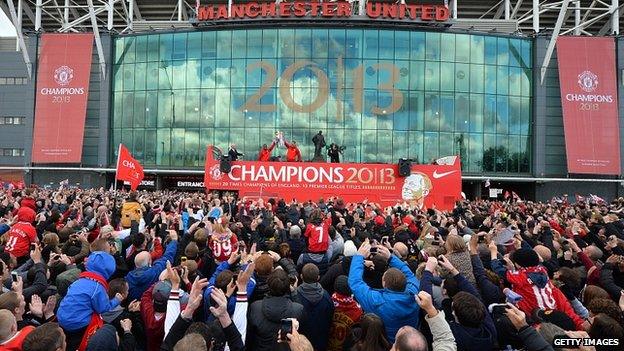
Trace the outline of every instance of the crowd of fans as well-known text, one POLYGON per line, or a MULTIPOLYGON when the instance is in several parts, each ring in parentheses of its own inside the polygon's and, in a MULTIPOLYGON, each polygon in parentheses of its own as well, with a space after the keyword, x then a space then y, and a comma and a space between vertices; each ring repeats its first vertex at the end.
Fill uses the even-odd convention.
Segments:
POLYGON ((599 344, 580 349, 620 350, 624 339, 624 198, 611 203, 502 201, 461 201, 452 212, 411 209, 406 203, 387 208, 370 202, 346 203, 339 198, 316 199, 301 203, 274 199, 264 200, 238 199, 230 194, 195 194, 163 191, 149 192, 108 192, 103 189, 0 190, 0 350, 182 350, 318 350, 396 351, 419 350, 559 350, 559 338, 591 338, 599 344))

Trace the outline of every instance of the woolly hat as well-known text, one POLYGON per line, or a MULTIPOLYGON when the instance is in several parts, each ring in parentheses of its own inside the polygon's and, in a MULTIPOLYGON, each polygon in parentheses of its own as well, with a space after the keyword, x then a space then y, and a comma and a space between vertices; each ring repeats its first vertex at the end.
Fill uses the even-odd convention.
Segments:
POLYGON ((341 275, 336 278, 336 279, 334 283, 334 291, 338 293, 345 296, 350 296, 352 293, 348 283, 348 277, 345 275, 341 275))
POLYGON ((106 324, 94 333, 89 340, 86 350, 89 351, 116 351, 118 347, 117 336, 117 332, 114 326, 106 324))
POLYGON ((515 263, 522 267, 531 267, 539 265, 539 256, 535 251, 531 249, 522 248, 517 250, 511 254, 511 260, 515 263))
POLYGON ((357 254, 357 249, 353 241, 351 240, 347 240, 346 242, 345 240, 343 251, 344 256, 349 257, 354 256, 356 252, 357 254))

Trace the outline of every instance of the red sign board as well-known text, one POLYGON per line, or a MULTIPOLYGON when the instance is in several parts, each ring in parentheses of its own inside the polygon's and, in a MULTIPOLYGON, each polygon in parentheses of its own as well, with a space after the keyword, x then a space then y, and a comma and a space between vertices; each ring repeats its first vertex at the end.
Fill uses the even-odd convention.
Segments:
MULTIPOLYGON (((197 6, 197 20, 202 21, 210 21, 224 19, 282 18, 320 17, 325 18, 347 18, 354 15, 352 4, 346 1, 324 2, 302 1, 293 1, 295 2, 265 3, 250 2, 242 4, 232 4, 229 13, 227 4, 197 6)), ((405 4, 368 2, 366 6, 366 16, 373 19, 413 20, 444 22, 448 20, 450 12, 447 6, 436 4, 405 4)))
POLYGON ((39 163, 79 163, 81 158, 92 55, 93 34, 43 34, 41 38, 41 46, 37 78, 37 90, 35 114, 33 142, 32 162, 39 163))
POLYGON ((231 170, 228 174, 220 172, 219 161, 214 157, 221 152, 209 145, 206 156, 204 183, 207 190, 234 190, 239 192, 239 197, 245 196, 250 197, 294 199, 301 201, 338 196, 349 202, 360 202, 365 199, 385 205, 393 205, 404 202, 421 207, 435 207, 442 210, 452 210, 456 201, 461 199, 461 168, 458 160, 452 165, 413 165, 410 176, 404 177, 398 176, 398 164, 356 164, 280 162, 237 161, 231 163, 231 170))
POLYGON ((613 38, 582 37, 558 37, 557 42, 557 51, 567 159, 568 173, 620 175, 620 141, 618 117, 615 52, 615 42, 613 38))

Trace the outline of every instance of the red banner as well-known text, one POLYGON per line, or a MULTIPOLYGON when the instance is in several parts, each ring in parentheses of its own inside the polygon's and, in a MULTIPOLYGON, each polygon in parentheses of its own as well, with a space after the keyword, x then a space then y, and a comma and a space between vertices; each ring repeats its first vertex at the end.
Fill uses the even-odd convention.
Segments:
POLYGON ((615 53, 615 38, 573 37, 558 37, 557 42, 557 51, 567 159, 568 173, 620 175, 620 138, 619 133, 615 53))
POLYGON ((423 208, 435 207, 444 210, 452 210, 456 201, 461 199, 461 170, 459 161, 452 165, 413 165, 409 177, 398 177, 398 164, 355 164, 283 162, 237 161, 231 163, 231 172, 225 173, 220 172, 219 161, 215 158, 221 152, 209 145, 206 156, 204 183, 207 190, 237 190, 240 197, 282 198, 288 201, 295 199, 299 201, 316 200, 336 196, 343 198, 347 202, 360 202, 366 200, 386 205, 393 205, 404 202, 423 208))
POLYGON ((126 147, 122 144, 120 144, 119 148, 117 164, 116 171, 116 179, 126 181, 130 184, 131 190, 136 190, 141 183, 144 177, 143 169, 141 165, 137 160, 133 158, 131 154, 126 147))
POLYGON ((41 46, 37 78, 37 92, 35 114, 33 142, 32 163, 81 163, 81 158, 92 55, 93 34, 43 34, 41 40, 41 46))

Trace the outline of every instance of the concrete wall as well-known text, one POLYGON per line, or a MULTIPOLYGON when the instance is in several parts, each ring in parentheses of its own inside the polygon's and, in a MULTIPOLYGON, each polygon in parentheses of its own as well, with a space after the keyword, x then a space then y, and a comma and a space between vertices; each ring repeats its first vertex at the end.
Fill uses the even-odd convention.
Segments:
MULTIPOLYGON (((25 117, 25 124, 21 125, 0 125, 0 148, 23 148, 25 151, 25 157, 3 156, 0 152, 0 166, 25 166, 30 158, 30 154, 32 146, 32 131, 34 112, 35 71, 33 67, 33 76, 26 85, 0 85, 0 117, 25 117)), ((24 78, 28 77, 27 68, 23 59, 22 53, 11 50, 9 51, 0 51, 0 77, 15 77, 24 78)), ((36 38, 27 41, 30 59, 35 61, 36 57, 36 38)), ((4 38, 0 39, 14 45, 3 45, 3 47, 14 47, 15 40, 11 39, 4 38)))

